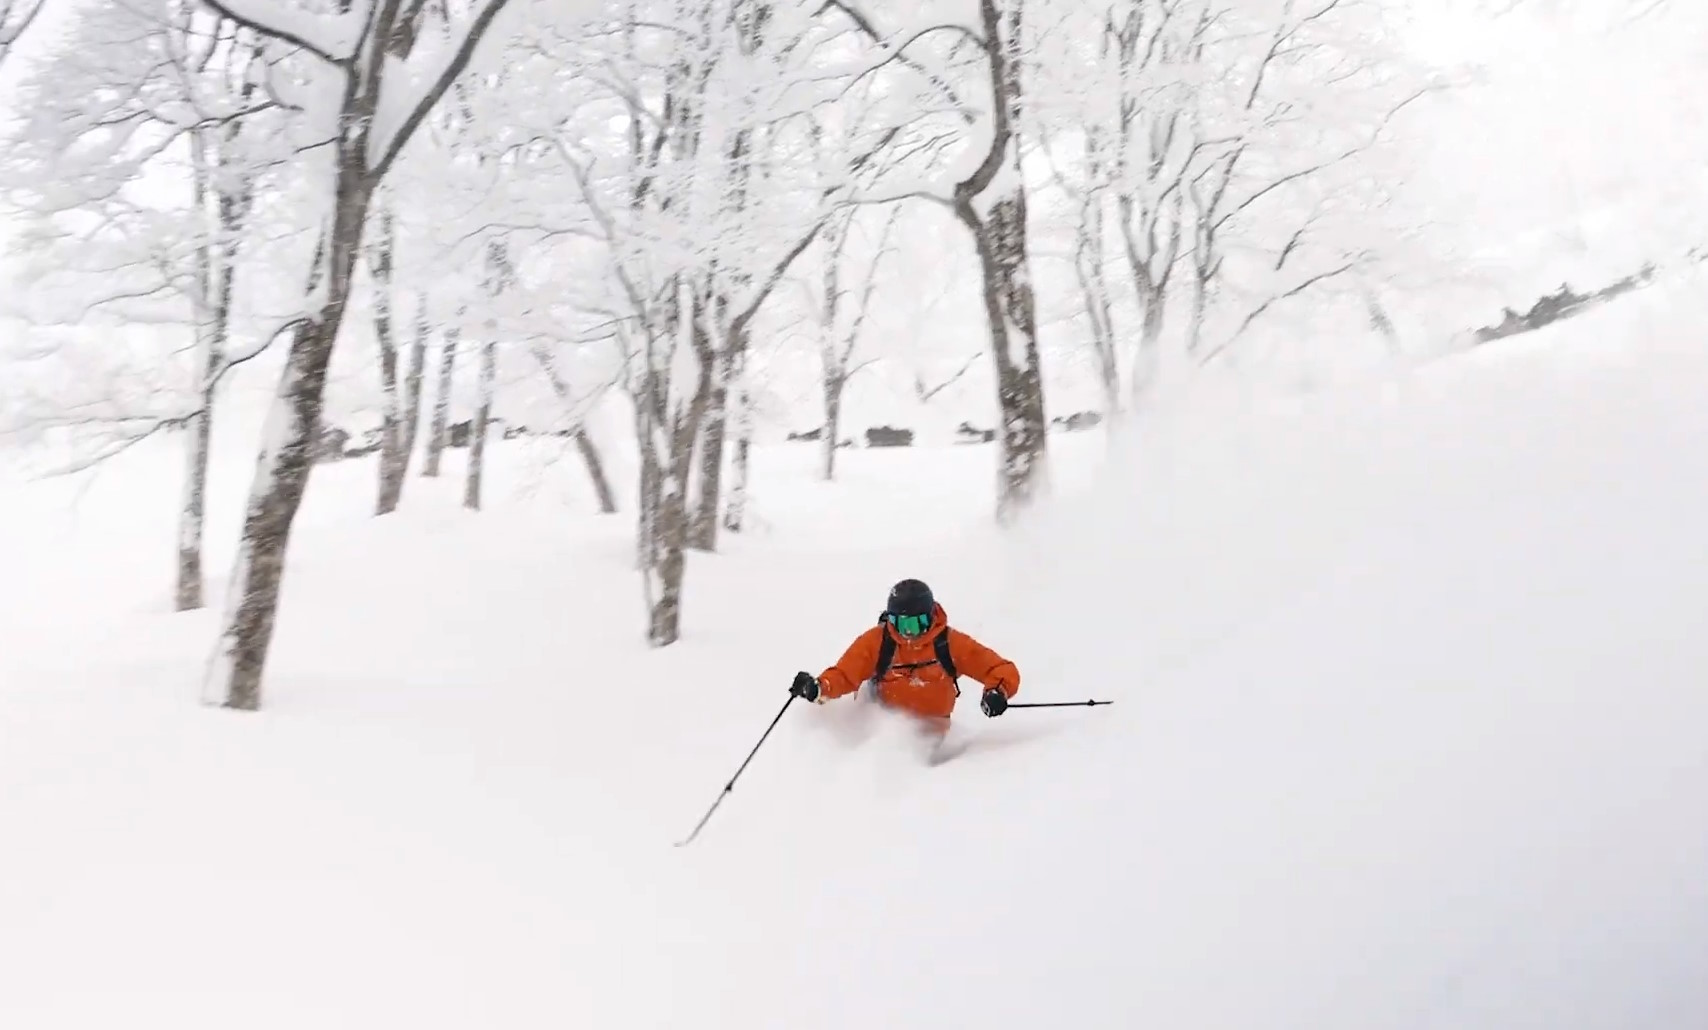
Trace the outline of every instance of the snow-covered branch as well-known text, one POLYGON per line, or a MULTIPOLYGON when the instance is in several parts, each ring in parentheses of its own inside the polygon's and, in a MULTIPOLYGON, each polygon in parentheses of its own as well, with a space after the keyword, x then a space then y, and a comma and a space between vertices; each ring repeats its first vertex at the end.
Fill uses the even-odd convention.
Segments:
POLYGON ((374 0, 353 0, 345 12, 335 13, 311 11, 290 0, 201 0, 211 11, 268 39, 275 40, 334 65, 346 65, 353 60, 370 25, 374 0))
POLYGON ((0 0, 0 65, 3 65, 13 46, 33 24, 43 9, 45 0, 0 0))
POLYGON ((377 122, 370 138, 370 159, 371 176, 376 181, 383 178, 405 145, 452 85, 467 69, 475 53, 486 39, 491 24, 508 5, 511 0, 486 0, 448 54, 441 55, 428 70, 419 74, 399 74, 386 80, 386 90, 376 114, 377 122), (423 81, 426 87, 413 85, 423 81))

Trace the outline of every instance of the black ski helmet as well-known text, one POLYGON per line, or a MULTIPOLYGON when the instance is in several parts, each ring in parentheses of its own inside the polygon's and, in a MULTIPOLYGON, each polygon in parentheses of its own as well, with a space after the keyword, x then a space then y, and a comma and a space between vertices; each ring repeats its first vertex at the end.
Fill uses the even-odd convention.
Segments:
POLYGON ((935 602, 933 594, 929 586, 919 579, 905 579, 896 583, 890 590, 885 610, 886 615, 899 616, 929 616, 934 612, 935 602))

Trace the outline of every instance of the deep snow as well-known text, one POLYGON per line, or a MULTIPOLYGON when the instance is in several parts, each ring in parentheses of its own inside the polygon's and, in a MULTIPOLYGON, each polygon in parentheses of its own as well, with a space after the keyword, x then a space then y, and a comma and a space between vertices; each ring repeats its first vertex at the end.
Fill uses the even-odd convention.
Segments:
MULTIPOLYGON (((1702 282, 1642 294, 1556 328, 1390 378, 1303 398, 1203 393, 1155 414, 1101 466, 1098 436, 1056 437, 1063 500, 1007 538, 986 527, 994 469, 983 446, 848 454, 846 483, 813 484, 811 445, 763 449, 753 499, 768 529, 690 567, 687 640, 646 652, 627 518, 598 519, 568 465, 539 480, 513 445, 486 513, 457 511, 458 481, 412 481, 398 516, 368 520, 374 472, 365 462, 318 470, 289 572, 264 714, 224 713, 195 703, 215 616, 167 613, 177 449, 138 450, 84 484, 5 486, 0 570, 0 1027, 677 1027, 1670 1028, 1708 1026, 1708 546, 1708 374, 1702 282), (970 695, 958 722, 982 743, 948 765, 924 768, 897 727, 853 702, 791 710, 695 845, 675 849, 777 710, 794 670, 824 666, 874 617, 890 580, 913 573, 931 578, 954 620, 1021 664, 1023 700, 1113 698, 1111 707, 980 717, 970 695)), ((223 568, 252 455, 234 444, 221 459, 212 568, 223 568)))

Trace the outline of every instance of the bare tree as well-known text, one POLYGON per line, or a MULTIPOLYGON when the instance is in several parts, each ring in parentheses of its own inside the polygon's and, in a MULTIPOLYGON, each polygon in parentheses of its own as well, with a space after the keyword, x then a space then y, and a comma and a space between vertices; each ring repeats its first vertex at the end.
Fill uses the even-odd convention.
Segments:
MULTIPOLYGON (((626 360, 625 388, 633 402, 639 457, 637 558, 645 588, 649 642, 660 647, 678 640, 687 550, 715 543, 722 489, 723 407, 744 366, 753 319, 791 265, 814 241, 842 183, 828 186, 794 161, 807 180, 792 190, 770 188, 764 209, 748 205, 748 156, 762 139, 754 127, 777 100, 751 91, 785 92, 780 84, 804 81, 786 62, 812 48, 794 44, 811 31, 826 36, 803 6, 790 34, 780 34, 765 60, 744 53, 739 39, 754 27, 744 21, 764 8, 713 0, 672 0, 668 11, 650 19, 633 3, 605 37, 609 48, 578 63, 602 72, 585 80, 598 100, 583 105, 586 121, 569 134, 556 127, 558 158, 579 185, 590 222, 558 230, 598 241, 604 253, 612 296, 598 302, 601 318, 613 327, 626 360), (621 141, 609 138, 613 104, 624 121, 621 141), (698 481, 697 504, 689 485, 698 481)), ((850 176, 857 175, 874 150, 849 160, 850 176)), ((880 132, 876 147, 887 145, 896 134, 880 132)), ((769 126, 763 142, 776 141, 769 126)))
POLYGON ((731 533, 740 533, 744 531, 751 478, 751 464, 754 422, 754 406, 750 376, 751 356, 744 353, 732 378, 732 388, 736 395, 734 424, 735 438, 733 465, 733 478, 722 522, 723 528, 731 533))
POLYGON ((1108 10, 1101 42, 1101 60, 1112 64, 1118 86, 1114 128, 1115 156, 1112 181, 1124 254, 1140 310, 1140 326, 1133 358, 1132 391, 1136 400, 1155 380, 1171 283, 1182 248, 1186 179, 1203 144, 1192 135, 1190 80, 1203 65, 1204 37, 1217 17, 1213 4, 1145 3, 1108 10))
POLYGON ((480 510, 482 502, 482 487, 486 469, 485 460, 489 425, 496 386, 497 368, 497 341, 488 336, 481 345, 476 412, 471 425, 463 504, 469 510, 480 510))
POLYGON ((1221 18, 1214 34, 1195 43, 1221 69, 1220 89, 1199 88, 1191 119, 1196 140, 1186 187, 1191 297, 1187 353, 1202 364, 1228 351, 1248 328, 1284 302, 1345 279, 1351 296, 1360 294, 1355 273, 1369 266, 1387 241, 1367 212, 1380 207, 1379 187, 1364 161, 1381 143, 1385 128, 1400 112, 1438 87, 1417 75, 1387 40, 1381 8, 1345 0, 1285 0, 1262 26, 1221 18), (1212 344, 1206 337, 1206 318, 1224 298, 1234 326, 1212 344), (1345 232, 1348 212, 1363 231, 1345 232))
POLYGON ((400 383, 397 331, 394 303, 396 297, 395 270, 397 240, 394 213, 389 202, 377 205, 377 238, 369 249, 368 263, 373 283, 375 335, 378 345, 383 402, 378 497, 375 514, 382 515, 395 511, 400 502, 418 431, 427 346, 430 330, 426 295, 420 294, 413 335, 408 352, 408 363, 400 383))
MULTIPOLYGON (((482 342, 476 413, 471 428, 464 500, 464 506, 472 510, 480 510, 488 431, 497 383, 497 319, 489 316, 482 342)), ((489 302, 494 304, 516 283, 516 272, 511 262, 508 244, 501 237, 487 240, 486 253, 487 278, 485 292, 489 302)))
POLYGON ((843 399, 849 380, 872 362, 853 363, 853 354, 859 346, 878 282, 877 269, 884 258, 893 252, 892 238, 902 210, 898 204, 890 207, 858 292, 850 296, 850 290, 843 285, 842 268, 858 208, 830 221, 824 239, 822 296, 816 299, 823 404, 821 479, 833 481, 840 434, 843 399))
MULTIPOLYGON (((584 412, 574 412, 569 431, 574 445, 588 473, 601 513, 612 514, 618 510, 614 492, 606 472, 604 460, 589 434, 584 421, 584 412)), ((568 384, 557 370, 556 362, 550 350, 537 343, 531 351, 556 396, 564 405, 566 410, 573 411, 576 401, 568 384)))
POLYGON ((344 316, 372 196, 430 110, 466 67, 507 0, 484 0, 443 53, 431 49, 411 61, 427 9, 426 0, 380 0, 322 15, 233 0, 202 0, 208 7, 258 34, 277 48, 294 48, 326 89, 316 92, 309 120, 318 127, 331 159, 325 194, 329 203, 312 264, 304 279, 302 312, 291 322, 291 339, 248 502, 224 630, 205 684, 205 698, 233 709, 251 710, 260 708, 262 678, 273 630, 291 527, 307 485, 323 405, 327 371, 344 316))
POLYGON ((1092 345, 1104 397, 1104 414, 1111 419, 1121 410, 1120 373, 1117 337, 1111 292, 1108 280, 1105 202, 1107 197, 1099 185, 1107 173, 1106 138, 1100 126, 1089 124, 1084 127, 1084 164, 1090 185, 1077 197, 1078 219, 1074 256, 1074 267, 1090 329, 1092 345))
MULTIPOLYGON (((690 518, 688 542, 691 548, 709 552, 716 547, 732 384, 747 366, 751 322, 792 263, 811 243, 823 222, 817 221, 770 262, 765 254, 755 261, 749 217, 756 176, 760 196, 773 192, 767 171, 772 164, 775 135, 765 123, 764 97, 775 89, 774 74, 762 71, 769 65, 785 66, 814 29, 809 21, 792 22, 792 31, 776 32, 776 7, 768 0, 729 3, 721 31, 708 34, 708 45, 720 50, 715 63, 724 67, 717 81, 734 95, 725 103, 735 124, 719 160, 706 171, 718 177, 722 199, 715 219, 723 239, 706 260, 712 300, 704 312, 715 322, 708 329, 716 351, 712 391, 700 434, 698 493, 690 518)), ((746 491, 746 460, 741 464, 742 490, 746 491)), ((710 13, 716 5, 706 2, 705 10, 710 13)))
POLYGON ((454 383, 454 367, 461 334, 460 323, 465 313, 459 309, 456 322, 446 329, 443 336, 437 369, 435 395, 432 411, 423 470, 423 477, 435 478, 440 475, 442 458, 448 442, 449 421, 454 383))
MULTIPOLYGON (((228 356, 239 254, 257 189, 255 170, 243 168, 239 140, 250 122, 240 117, 197 128, 190 133, 196 210, 212 229, 197 250, 197 296, 204 311, 197 321, 197 387, 201 402, 188 418, 185 481, 179 532, 176 603, 178 611, 200 608, 204 604, 202 560, 208 474, 215 396, 228 356)), ((188 62, 205 68, 219 61, 238 111, 253 110, 261 101, 249 67, 260 58, 256 46, 227 21, 218 25, 210 37, 197 38, 187 9, 181 9, 173 38, 185 41, 188 62)))
POLYGON ((1018 125, 1022 115, 1021 50, 1024 0, 1007 0, 1003 8, 994 0, 979 0, 982 40, 989 65, 992 96, 992 130, 990 147, 980 165, 954 188, 953 210, 972 235, 979 262, 996 375, 1000 418, 1001 466, 997 507, 998 520, 1010 521, 1032 500, 1046 476, 1047 424, 1034 294, 1028 262, 1026 192, 1018 161, 1021 150, 1018 125))
MULTIPOLYGON (((189 396, 179 409, 150 416, 126 404, 103 404, 119 441, 138 441, 164 428, 184 432, 185 470, 179 510, 175 597, 177 610, 197 609, 205 603, 202 558, 209 454, 218 386, 230 368, 251 356, 232 351, 236 281, 245 240, 260 227, 250 224, 267 165, 283 156, 270 142, 279 106, 261 88, 261 55, 253 34, 180 0, 135 5, 104 2, 78 12, 69 49, 59 52, 22 85, 27 97, 17 139, 7 147, 4 176, 26 196, 22 206, 37 221, 34 240, 45 246, 46 280, 79 279, 98 295, 88 306, 132 321, 186 324, 193 338, 189 396), (182 206, 149 206, 131 197, 126 187, 147 176, 165 173, 187 184, 182 206)), ((31 8, 11 24, 21 26, 40 8, 31 8)), ((87 425, 89 408, 72 417, 87 425)))
POLYGON ((913 31, 898 43, 880 34, 869 18, 848 0, 826 0, 825 9, 840 11, 883 50, 879 65, 901 62, 923 72, 940 92, 953 96, 940 75, 904 58, 907 47, 933 33, 949 32, 977 49, 990 93, 989 141, 974 167, 954 184, 948 199, 912 190, 906 194, 943 202, 970 234, 976 254, 996 380, 1000 424, 997 520, 1007 523, 1033 500, 1047 479, 1048 434, 1035 299, 1027 246, 1027 195, 1021 168, 1021 127, 1025 121, 1022 63, 1025 0, 978 0, 978 30, 944 23, 913 31))

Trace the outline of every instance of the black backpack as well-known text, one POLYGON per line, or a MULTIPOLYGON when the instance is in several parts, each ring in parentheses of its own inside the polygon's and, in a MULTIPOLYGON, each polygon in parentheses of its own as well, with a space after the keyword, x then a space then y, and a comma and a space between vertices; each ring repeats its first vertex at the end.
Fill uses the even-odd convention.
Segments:
MULTIPOLYGON (((942 667, 955 685, 956 696, 960 696, 959 676, 950 653, 949 633, 946 631, 935 636, 933 642, 935 655, 933 660, 942 667)), ((882 633, 877 661, 872 681, 875 685, 891 668, 897 646, 894 638, 887 630, 882 633)), ((905 664, 901 668, 911 670, 932 664, 927 662, 905 664)), ((878 624, 883 625, 887 622, 886 615, 880 615, 878 624)))

